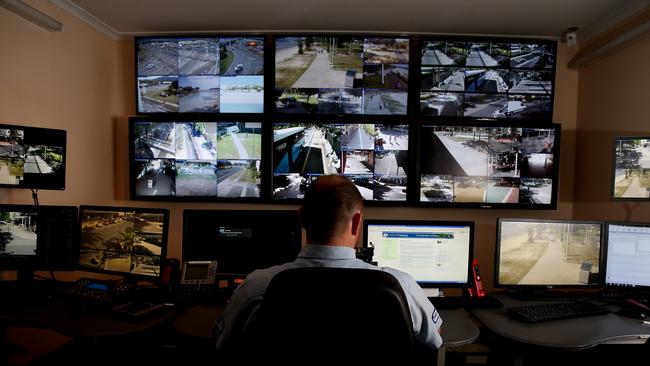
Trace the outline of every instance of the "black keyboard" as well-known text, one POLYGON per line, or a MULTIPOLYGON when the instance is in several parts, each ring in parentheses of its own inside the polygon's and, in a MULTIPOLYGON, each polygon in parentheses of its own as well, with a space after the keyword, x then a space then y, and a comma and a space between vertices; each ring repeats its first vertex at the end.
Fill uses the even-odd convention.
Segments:
POLYGON ((585 300, 576 300, 578 301, 548 303, 522 306, 516 307, 511 307, 506 310, 516 319, 527 322, 536 322, 579 317, 605 314, 611 311, 608 309, 585 300))

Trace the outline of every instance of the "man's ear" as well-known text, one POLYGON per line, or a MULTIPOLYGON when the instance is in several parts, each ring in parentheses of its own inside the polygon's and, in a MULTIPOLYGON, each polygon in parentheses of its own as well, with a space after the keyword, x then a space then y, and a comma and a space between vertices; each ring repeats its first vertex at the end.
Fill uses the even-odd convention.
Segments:
POLYGON ((351 233, 354 237, 358 237, 360 233, 361 226, 362 226, 363 215, 361 212, 357 212, 353 215, 352 220, 351 233))

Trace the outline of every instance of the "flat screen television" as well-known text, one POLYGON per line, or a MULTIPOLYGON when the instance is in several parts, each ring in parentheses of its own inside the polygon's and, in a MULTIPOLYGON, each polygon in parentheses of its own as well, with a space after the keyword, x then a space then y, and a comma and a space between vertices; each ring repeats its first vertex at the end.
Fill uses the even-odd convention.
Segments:
POLYGON ((77 240, 77 223, 78 209, 74 206, 44 206, 0 204, 0 270, 14 270, 23 271, 28 275, 34 270, 71 270, 76 266, 77 240))
POLYGON ((161 279, 161 263, 166 257, 169 222, 169 209, 96 206, 80 206, 79 211, 80 223, 79 227, 80 237, 78 269, 85 271, 105 273, 121 275, 127 278, 151 280, 155 281, 161 279))
POLYGON ((183 261, 217 261, 217 273, 221 276, 243 277, 256 269, 260 269, 293 261, 301 250, 302 229, 299 224, 297 210, 184 210, 183 217, 183 261))
POLYGON ((409 65, 410 41, 408 37, 314 36, 283 36, 275 38, 275 111, 282 113, 321 114, 339 114, 406 115, 408 103, 409 65))
POLYGON ((182 113, 264 113, 264 37, 248 36, 179 36, 175 37, 135 37, 137 114, 182 113))
POLYGON ((422 39, 420 52, 421 56, 419 111, 421 116, 452 117, 526 119, 551 121, 553 102, 556 55, 556 43, 551 41, 531 40, 510 40, 481 38, 437 37, 422 39))
POLYGON ((645 291, 650 290, 650 223, 608 222, 605 225, 606 250, 605 253, 604 277, 606 286, 616 287, 641 289, 645 291))
POLYGON ((551 209, 556 208, 560 144, 560 124, 544 124, 534 125, 526 124, 514 125, 499 123, 476 122, 471 124, 422 124, 420 129, 419 160, 419 200, 422 205, 431 205, 445 207, 516 208, 551 209))
POLYGON ((243 200, 260 197, 261 166, 262 124, 258 121, 228 121, 164 120, 147 117, 131 117, 130 122, 130 158, 131 170, 130 185, 132 199, 149 200, 212 200, 223 199, 243 200))
POLYGON ((614 162, 612 190, 612 197, 616 200, 646 200, 650 199, 650 137, 616 137, 614 140, 614 162))
POLYGON ((601 252, 604 248, 601 222, 561 220, 509 219, 498 219, 495 262, 495 287, 506 287, 552 288, 557 287, 595 287, 601 285, 601 252))
POLYGON ((273 188, 272 199, 277 200, 294 200, 303 198, 305 190, 313 180, 322 175, 335 174, 344 175, 355 183, 364 199, 368 201, 399 202, 407 202, 407 184, 409 168, 409 125, 405 123, 307 123, 275 122, 273 126, 273 188))
POLYGON ((400 220, 364 220, 364 248, 374 248, 373 261, 380 267, 391 267, 410 274, 421 287, 430 288, 455 287, 468 287, 471 283, 472 272, 474 223, 467 221, 400 220))
POLYGON ((66 158, 66 131, 55 129, 0 124, 0 188, 17 188, 63 190, 65 186, 66 158))

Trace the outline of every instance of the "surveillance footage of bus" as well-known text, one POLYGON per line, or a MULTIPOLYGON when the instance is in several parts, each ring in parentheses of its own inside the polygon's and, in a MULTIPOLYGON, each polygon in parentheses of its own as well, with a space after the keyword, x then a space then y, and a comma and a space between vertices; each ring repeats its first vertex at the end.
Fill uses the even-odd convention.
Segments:
POLYGON ((220 38, 212 37, 202 38, 138 38, 137 43, 137 85, 138 113, 262 113, 264 96, 264 39, 260 37, 220 38))
POLYGON ((409 80, 409 38, 318 37, 278 37, 275 42, 275 109, 282 113, 352 114, 403 115, 407 113, 407 92, 409 80))
POLYGON ((547 205, 552 203, 556 137, 554 128, 536 128, 449 126, 426 125, 422 128, 420 138, 420 202, 446 202, 500 204, 522 204, 547 205))
POLYGON ((406 201, 408 165, 408 126, 396 124, 323 124, 301 123, 274 123, 273 128, 273 199, 300 199, 304 197, 305 190, 313 180, 322 175, 335 174, 345 175, 354 182, 365 200, 384 201, 406 201))
POLYGON ((134 178, 132 182, 137 197, 216 197, 225 198, 260 197, 261 122, 141 122, 133 123, 133 137, 134 161, 132 161, 134 178))
POLYGON ((420 91, 420 113, 424 116, 468 117, 477 118, 504 118, 550 120, 551 114, 553 83, 553 74, 555 59, 554 47, 550 44, 532 43, 472 42, 439 40, 423 42, 420 91))
POLYGON ((113 211, 83 210, 81 214, 81 235, 79 264, 81 268, 150 276, 159 276, 164 233, 165 214, 130 211, 113 211))

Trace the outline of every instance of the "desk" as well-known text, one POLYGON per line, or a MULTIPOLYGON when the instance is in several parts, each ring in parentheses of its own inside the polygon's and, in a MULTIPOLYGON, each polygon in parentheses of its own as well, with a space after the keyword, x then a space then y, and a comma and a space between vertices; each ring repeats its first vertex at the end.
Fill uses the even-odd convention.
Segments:
MULTIPOLYGON (((444 365, 446 348, 450 346, 458 346, 468 344, 473 342, 479 337, 479 328, 469 319, 469 314, 462 309, 443 309, 438 311, 443 320, 442 331, 443 345, 438 352, 438 365, 444 365)), ((190 337, 212 338, 211 326, 213 321, 221 312, 224 308, 217 306, 197 305, 188 308, 177 316, 173 322, 173 327, 175 331, 182 335, 190 337)))
POLYGON ((582 350, 605 344, 644 344, 650 336, 650 326, 643 325, 640 320, 622 317, 612 313, 604 315, 586 317, 536 323, 532 324, 518 321, 510 318, 505 308, 516 306, 539 303, 538 301, 526 301, 518 300, 506 294, 494 294, 493 296, 502 302, 504 306, 496 309, 471 309, 470 313, 488 329, 495 334, 505 339, 519 344, 517 354, 513 355, 513 363, 518 364, 523 360, 523 352, 531 347, 560 350, 582 350))

